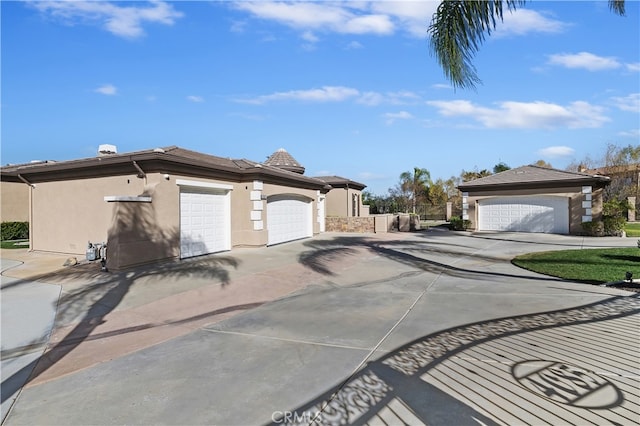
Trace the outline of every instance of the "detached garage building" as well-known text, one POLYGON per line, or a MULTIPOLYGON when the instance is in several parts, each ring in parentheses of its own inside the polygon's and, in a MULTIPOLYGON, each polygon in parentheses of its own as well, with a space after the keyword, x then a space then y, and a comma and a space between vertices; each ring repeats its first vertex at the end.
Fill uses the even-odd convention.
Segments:
POLYGON ((97 157, 57 162, 44 162, 7 166, 0 169, 3 192, 3 204, 7 202, 4 191, 8 186, 27 188, 31 250, 84 256, 89 242, 96 243, 106 242, 108 247, 107 267, 115 269, 171 258, 186 258, 244 247, 272 245, 312 236, 320 232, 324 219, 324 199, 331 186, 321 180, 303 176, 304 168, 295 163, 281 166, 273 159, 286 157, 295 162, 284 150, 280 150, 263 164, 244 159, 223 158, 188 150, 174 146, 121 154, 115 153, 115 147, 107 145, 97 157))
POLYGON ((603 188, 609 184, 609 178, 603 176, 569 172, 535 166, 524 166, 486 177, 463 183, 458 187, 462 192, 462 206, 463 218, 471 221, 471 229, 479 231, 498 231, 576 234, 582 232, 582 222, 601 220, 603 188))

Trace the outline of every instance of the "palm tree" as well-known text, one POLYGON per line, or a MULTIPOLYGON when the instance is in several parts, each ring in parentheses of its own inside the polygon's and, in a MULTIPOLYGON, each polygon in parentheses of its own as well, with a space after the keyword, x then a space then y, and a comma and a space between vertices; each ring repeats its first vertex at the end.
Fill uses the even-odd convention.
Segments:
POLYGON ((431 183, 430 173, 427 169, 423 168, 414 167, 413 173, 408 171, 404 172, 400 175, 400 187, 402 191, 409 194, 411 200, 412 212, 415 215, 418 198, 425 197, 428 195, 429 187, 431 183))
MULTIPOLYGON (((490 35, 491 31, 495 29, 497 20, 503 21, 503 8, 512 11, 525 4, 526 0, 444 0, 439 4, 428 29, 431 51, 435 56, 443 70, 445 75, 452 83, 455 88, 475 88, 476 84, 481 82, 472 61, 475 54, 484 40, 486 35, 490 35)), ((625 0, 609 0, 609 7, 615 13, 621 16, 625 16, 625 0)))

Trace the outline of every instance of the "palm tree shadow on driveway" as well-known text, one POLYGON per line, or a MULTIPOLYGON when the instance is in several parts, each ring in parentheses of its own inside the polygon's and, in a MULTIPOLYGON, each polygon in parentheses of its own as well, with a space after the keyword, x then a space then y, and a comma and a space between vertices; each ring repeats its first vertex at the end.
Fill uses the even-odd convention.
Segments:
MULTIPOLYGON (((156 226, 153 210, 133 206, 118 216, 117 226, 128 235, 133 235, 137 240, 151 242, 155 253, 165 253, 168 260, 115 272, 102 272, 99 264, 82 264, 37 279, 42 282, 53 281, 80 283, 75 288, 63 293, 58 301, 56 317, 56 323, 69 322, 75 324, 69 333, 56 344, 48 348, 44 355, 8 377, 3 377, 1 389, 2 403, 8 399, 24 385, 34 380, 60 361, 83 342, 89 339, 95 339, 94 331, 114 309, 118 307, 136 284, 144 279, 156 277, 163 280, 191 278, 205 280, 225 286, 230 283, 229 268, 238 268, 240 261, 233 256, 213 255, 181 261, 175 259, 175 247, 179 246, 180 236, 178 229, 162 230, 156 226), (28 377, 25 384, 24 377, 28 377)), ((194 321, 206 316, 220 314, 220 310, 177 321, 182 322, 194 321)), ((259 304, 250 304, 234 307, 230 307, 225 310, 245 309, 257 306, 259 304)), ((112 333, 123 334, 141 329, 139 328, 118 330, 112 333)), ((142 328, 170 324, 166 322, 160 324, 143 326, 142 328)), ((22 281, 17 281, 10 286, 20 285, 22 281)))

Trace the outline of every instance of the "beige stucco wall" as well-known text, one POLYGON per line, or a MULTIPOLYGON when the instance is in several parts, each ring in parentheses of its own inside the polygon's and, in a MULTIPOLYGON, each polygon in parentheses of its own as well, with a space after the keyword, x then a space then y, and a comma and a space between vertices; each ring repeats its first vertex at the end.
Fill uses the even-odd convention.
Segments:
POLYGON ((134 175, 67 181, 37 183, 32 193, 31 249, 35 250, 84 255, 88 241, 97 242, 107 241, 108 231, 111 222, 113 205, 105 202, 104 197, 108 195, 138 195, 143 192, 144 181, 134 175))
MULTIPOLYGON (((564 197, 569 199, 569 234, 578 234, 582 232, 582 219, 585 213, 582 203, 585 199, 581 186, 579 187, 547 188, 543 190, 539 189, 525 189, 501 191, 481 191, 469 192, 468 198, 468 215, 471 222, 470 230, 477 230, 478 222, 478 202, 483 199, 494 198, 508 196, 549 196, 564 197)), ((594 188, 592 194, 592 216, 593 220, 600 220, 602 215, 602 198, 603 190, 594 188)))
POLYGON ((0 220, 3 222, 25 222, 29 221, 29 187, 26 183, 1 182, 0 191, 0 208, 0 220))
POLYGON ((355 216, 364 216, 368 215, 368 210, 363 209, 362 202, 361 191, 350 188, 334 188, 327 193, 326 198, 326 216, 345 217, 350 217, 354 216, 353 211, 354 194, 357 197, 356 212, 355 216))
POLYGON ((181 186, 177 184, 178 180, 211 184, 230 185, 231 225, 231 247, 266 246, 268 239, 267 199, 271 196, 288 194, 302 196, 312 200, 313 234, 320 232, 317 217, 317 191, 256 182, 234 182, 194 178, 187 176, 172 175, 166 180, 163 174, 152 173, 143 178, 132 175, 57 182, 39 183, 33 191, 33 222, 31 236, 31 246, 33 250, 66 253, 84 258, 88 241, 98 243, 108 241, 108 268, 115 269, 180 256, 180 210, 179 203, 181 186), (106 202, 104 198, 110 196, 151 197, 151 202, 118 201, 106 202), (262 223, 262 230, 255 230, 256 211, 260 211, 259 218, 262 223))

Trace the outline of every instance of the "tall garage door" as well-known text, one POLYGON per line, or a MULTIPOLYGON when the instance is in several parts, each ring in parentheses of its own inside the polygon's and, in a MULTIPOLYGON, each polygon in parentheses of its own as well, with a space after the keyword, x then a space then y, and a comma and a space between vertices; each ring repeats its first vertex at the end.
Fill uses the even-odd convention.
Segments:
POLYGON ((540 196, 536 197, 503 197, 483 200, 479 200, 479 230, 526 232, 567 234, 569 230, 569 213, 568 198, 547 196, 549 197, 540 196))
POLYGON ((267 216, 268 244, 272 245, 303 238, 311 237, 313 233, 312 226, 312 204, 310 200, 306 198, 291 196, 278 196, 274 197, 270 197, 267 203, 267 216))
POLYGON ((182 187, 180 194, 180 257, 185 258, 222 251, 230 250, 230 196, 228 191, 211 189, 182 187))

